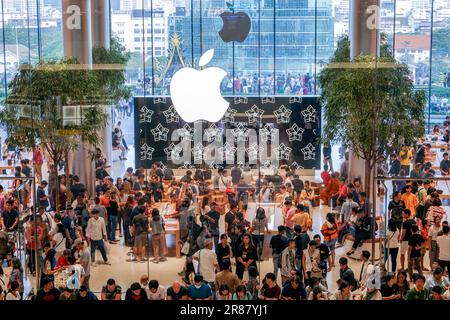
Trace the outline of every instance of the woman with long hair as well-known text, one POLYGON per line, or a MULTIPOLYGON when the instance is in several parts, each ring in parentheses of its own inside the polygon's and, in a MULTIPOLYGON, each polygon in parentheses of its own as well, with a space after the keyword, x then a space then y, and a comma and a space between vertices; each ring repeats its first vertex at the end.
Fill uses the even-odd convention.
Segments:
POLYGON ((41 280, 45 277, 49 278, 53 280, 54 278, 54 274, 60 270, 56 267, 56 261, 55 257, 56 253, 55 249, 48 249, 48 251, 46 252, 44 260, 42 265, 41 280))
POLYGON ((398 240, 400 232, 397 228, 397 224, 396 223, 393 219, 389 219, 388 224, 387 238, 388 242, 387 244, 388 246, 388 256, 390 257, 391 265, 391 271, 394 272, 396 271, 397 263, 397 257, 399 249, 399 242, 398 240))
POLYGON ((404 299, 405 297, 410 288, 409 287, 409 283, 407 279, 407 271, 403 269, 399 269, 397 273, 397 285, 399 288, 399 292, 401 295, 401 299, 405 300, 404 299))
POLYGON ((442 231, 441 218, 437 217, 435 217, 433 222, 435 223, 431 225, 428 230, 429 248, 429 256, 430 268, 432 271, 433 267, 433 263, 437 261, 438 259, 438 252, 437 237, 439 232, 442 231))
POLYGON ((132 238, 129 229, 132 223, 131 218, 131 213, 134 207, 134 197, 131 195, 129 195, 123 207, 122 221, 123 225, 124 241, 126 246, 132 246, 132 238))
POLYGON ((268 220, 265 214, 264 208, 260 207, 256 210, 256 215, 252 222, 251 232, 254 245, 257 247, 258 259, 260 261, 262 261, 262 255, 264 243, 265 234, 268 233, 268 220))
POLYGON ((53 237, 52 242, 53 247, 56 253, 55 257, 57 261, 63 254, 66 249, 66 241, 65 230, 64 226, 60 223, 56 225, 57 229, 57 230, 53 237))
POLYGON ((257 257, 257 252, 256 248, 252 243, 250 234, 244 234, 242 237, 242 242, 237 249, 236 256, 236 275, 242 280, 246 271, 248 272, 248 268, 251 266, 257 267, 256 263, 257 257))
POLYGON ((348 282, 344 281, 341 281, 339 285, 339 289, 338 290, 334 295, 335 300, 353 300, 353 297, 351 291, 351 287, 348 282))
POLYGON ((24 287, 23 284, 23 270, 22 265, 19 259, 15 257, 12 261, 12 270, 10 274, 8 287, 10 288, 11 287, 11 283, 15 282, 18 283, 20 296, 23 296, 24 287))
POLYGON ((324 241, 325 243, 328 247, 330 251, 331 257, 331 267, 335 267, 335 248, 338 237, 338 229, 333 213, 328 213, 326 217, 326 221, 324 223, 321 228, 321 232, 324 237, 324 241))

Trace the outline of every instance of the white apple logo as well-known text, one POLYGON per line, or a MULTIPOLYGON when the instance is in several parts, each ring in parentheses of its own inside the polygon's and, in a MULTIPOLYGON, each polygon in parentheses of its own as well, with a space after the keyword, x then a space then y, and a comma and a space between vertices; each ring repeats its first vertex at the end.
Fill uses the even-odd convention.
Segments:
MULTIPOLYGON (((229 103, 222 96, 220 90, 220 86, 222 79, 228 74, 225 70, 216 67, 212 67, 199 71, 192 68, 184 68, 175 73, 171 82, 170 87, 172 102, 176 110, 182 119, 187 122, 193 122, 199 120, 205 120, 209 122, 217 122, 221 120, 229 107, 229 103)), ((214 55, 214 48, 204 53, 200 59, 199 63, 199 67, 204 67, 210 62, 214 55)))

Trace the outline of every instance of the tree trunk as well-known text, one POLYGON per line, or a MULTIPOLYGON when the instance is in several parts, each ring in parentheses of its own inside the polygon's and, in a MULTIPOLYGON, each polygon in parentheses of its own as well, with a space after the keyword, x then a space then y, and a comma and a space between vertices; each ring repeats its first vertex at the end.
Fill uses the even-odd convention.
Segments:
POLYGON ((65 166, 66 184, 66 188, 67 202, 72 203, 73 199, 72 200, 72 195, 70 191, 70 184, 69 177, 70 173, 69 166, 69 151, 67 150, 66 149, 64 153, 65 161, 65 166))
MULTIPOLYGON (((366 194, 368 200, 372 199, 371 198, 371 180, 372 176, 371 159, 365 159, 364 166, 365 177, 364 178, 364 190, 366 194)), ((366 212, 369 213, 370 211, 369 206, 366 206, 366 212)))

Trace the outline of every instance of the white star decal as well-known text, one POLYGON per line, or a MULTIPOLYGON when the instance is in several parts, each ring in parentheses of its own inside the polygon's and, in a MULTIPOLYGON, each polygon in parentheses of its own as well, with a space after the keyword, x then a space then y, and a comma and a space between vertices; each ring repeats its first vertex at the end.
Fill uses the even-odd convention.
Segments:
POLYGON ((263 164, 262 167, 265 169, 271 169, 273 170, 278 168, 273 164, 272 163, 270 160, 266 160, 263 164))
POLYGON ((179 168, 181 169, 185 169, 189 170, 193 168, 193 166, 188 162, 184 162, 184 164, 179 168))
POLYGON ((295 171, 296 170, 300 169, 304 169, 304 167, 300 165, 296 162, 294 161, 290 166, 289 165, 290 169, 295 171))
POLYGON ((177 146, 175 146, 171 152, 171 159, 174 160, 180 160, 181 156, 182 155, 180 155, 183 150, 178 144, 177 146))
POLYGON ((204 157, 204 148, 202 143, 200 141, 194 148, 192 152, 193 152, 194 157, 194 161, 202 161, 204 157))
POLYGON ((225 159, 230 159, 230 158, 234 159, 235 153, 237 150, 237 148, 233 145, 232 145, 228 142, 226 142, 224 146, 223 150, 225 154, 225 159))
POLYGON ((256 105, 253 105, 251 109, 246 111, 245 112, 248 118, 248 121, 249 123, 253 123, 261 121, 261 116, 262 116, 264 112, 261 108, 260 110, 256 105))
POLYGON ((249 161, 255 161, 258 159, 260 152, 262 152, 265 150, 264 147, 260 146, 256 143, 250 145, 246 152, 247 152, 249 159, 249 161))
POLYGON ((209 128, 205 130, 205 136, 208 142, 211 142, 216 141, 221 142, 222 140, 222 129, 217 127, 216 124, 213 123, 209 128))
POLYGON ((169 130, 169 129, 164 127, 160 124, 157 124, 159 125, 155 128, 151 130, 151 134, 152 133, 154 137, 154 141, 167 141, 167 137, 169 130))
POLYGON ((288 109, 283 105, 281 105, 281 107, 277 110, 274 111, 274 115, 276 116, 276 121, 278 124, 285 123, 289 123, 290 121, 290 116, 292 113, 292 111, 288 109))
POLYGON ((259 130, 260 137, 261 141, 267 142, 272 136, 273 135, 277 135, 279 132, 279 130, 268 124, 265 124, 263 128, 259 130))
POLYGON ((239 123, 235 128, 231 130, 233 136, 236 137, 237 141, 246 141, 248 140, 249 130, 246 128, 245 128, 243 124, 239 123))
POLYGON ((304 156, 304 160, 315 160, 315 152, 316 148, 310 143, 305 147, 301 149, 301 150, 304 156))
POLYGON ((154 111, 150 109, 146 106, 143 106, 140 110, 140 116, 139 114, 140 120, 139 118, 139 123, 151 123, 153 114, 154 114, 154 111))
POLYGON ((248 98, 246 97, 235 97, 234 100, 234 104, 241 104, 239 103, 247 104, 248 102, 248 98))
POLYGON ((274 104, 275 102, 275 97, 265 97, 261 98, 262 105, 263 104, 267 104, 269 103, 274 104))
POLYGON ((308 109, 303 110, 301 113, 304 118, 304 122, 307 123, 312 122, 316 122, 316 120, 317 114, 315 109, 310 105, 306 108, 308 109))
POLYGON ((286 130, 286 132, 288 135, 289 140, 290 142, 295 141, 302 141, 302 136, 305 130, 302 128, 301 128, 295 123, 293 126, 286 130))
POLYGON ((173 105, 171 105, 169 109, 163 112, 163 113, 166 118, 166 122, 169 123, 175 122, 179 122, 179 116, 175 109, 173 105))
POLYGON ((166 98, 164 97, 155 97, 153 100, 154 104, 162 103, 165 104, 166 102, 166 98))
POLYGON ((180 130, 182 138, 182 140, 193 141, 195 132, 195 128, 191 128, 188 124, 185 124, 183 128, 180 130))
POLYGON ((274 150, 276 153, 277 160, 289 160, 291 151, 292 151, 292 148, 288 147, 283 143, 282 143, 278 146, 280 147, 275 148, 274 150))
POLYGON ((291 104, 298 103, 302 103, 302 97, 290 97, 289 99, 289 103, 291 104))
POLYGON ((149 146, 145 143, 142 146, 141 144, 140 155, 140 160, 143 161, 148 160, 152 160, 152 156, 155 149, 149 146))
POLYGON ((237 112, 237 110, 230 108, 229 108, 225 114, 224 117, 224 122, 233 123, 235 122, 235 116, 237 112))

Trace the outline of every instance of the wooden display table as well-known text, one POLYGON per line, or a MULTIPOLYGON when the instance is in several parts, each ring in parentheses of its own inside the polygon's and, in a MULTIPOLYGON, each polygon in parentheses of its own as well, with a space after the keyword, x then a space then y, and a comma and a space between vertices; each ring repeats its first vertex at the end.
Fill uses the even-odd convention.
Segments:
POLYGON ((178 219, 168 218, 163 217, 166 215, 171 214, 175 212, 175 204, 167 202, 159 202, 152 205, 159 210, 161 215, 164 219, 165 225, 166 234, 170 234, 175 235, 175 244, 176 258, 181 258, 180 235, 180 228, 178 219))

